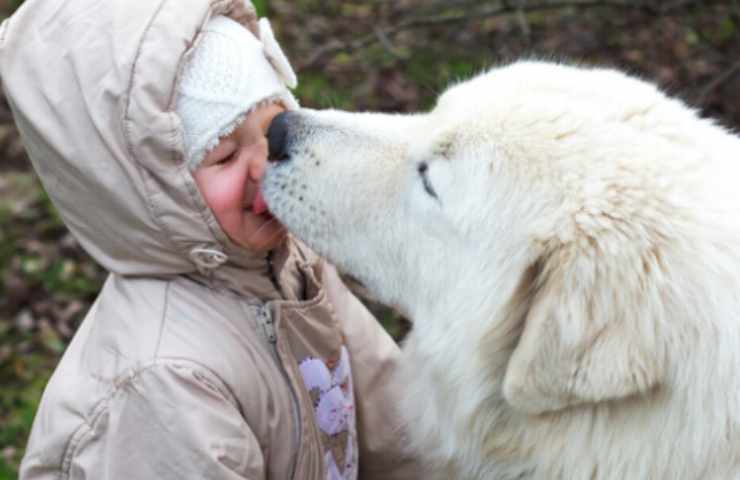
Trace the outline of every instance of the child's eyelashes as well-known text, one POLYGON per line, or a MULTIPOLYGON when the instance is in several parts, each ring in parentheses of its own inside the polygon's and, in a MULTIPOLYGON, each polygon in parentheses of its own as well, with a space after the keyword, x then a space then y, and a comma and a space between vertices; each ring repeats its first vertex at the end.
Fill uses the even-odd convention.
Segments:
POLYGON ((229 138, 224 138, 209 152, 207 154, 203 162, 203 166, 211 166, 227 164, 236 157, 240 149, 238 143, 229 138))
POLYGON ((237 154, 236 150, 226 156, 221 158, 214 163, 214 165, 222 165, 230 163, 233 159, 235 159, 237 155, 237 154))
POLYGON ((210 166, 221 166, 226 165, 230 163, 237 158, 238 154, 238 150, 235 150, 231 152, 224 152, 223 154, 216 156, 212 160, 212 161, 207 164, 210 166))

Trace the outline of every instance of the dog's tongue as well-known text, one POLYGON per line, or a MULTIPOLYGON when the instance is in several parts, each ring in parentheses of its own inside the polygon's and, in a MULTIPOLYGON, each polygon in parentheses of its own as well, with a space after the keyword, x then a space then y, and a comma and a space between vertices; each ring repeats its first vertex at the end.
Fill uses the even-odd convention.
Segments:
POLYGON ((259 215, 268 211, 268 207, 262 195, 261 190, 258 190, 252 202, 252 210, 254 214, 259 215))

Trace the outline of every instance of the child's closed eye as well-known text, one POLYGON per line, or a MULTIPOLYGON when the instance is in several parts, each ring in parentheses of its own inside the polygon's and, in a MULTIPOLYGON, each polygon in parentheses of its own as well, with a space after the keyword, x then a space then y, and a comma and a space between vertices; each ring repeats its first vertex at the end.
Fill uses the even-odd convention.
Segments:
POLYGON ((230 138, 226 138, 221 140, 217 146, 207 154, 203 164, 205 166, 211 166, 228 164, 231 160, 235 159, 239 151, 238 144, 230 138))
POLYGON ((235 149, 235 151, 223 157, 217 159, 213 164, 214 165, 222 165, 230 163, 233 160, 237 157, 237 152, 235 149))

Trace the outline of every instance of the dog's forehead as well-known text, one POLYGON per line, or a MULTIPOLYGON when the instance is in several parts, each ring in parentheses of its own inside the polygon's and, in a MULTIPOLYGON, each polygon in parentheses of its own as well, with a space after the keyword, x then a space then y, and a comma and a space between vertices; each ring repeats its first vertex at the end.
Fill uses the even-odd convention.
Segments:
POLYGON ((503 67, 485 72, 465 81, 452 85, 440 95, 434 109, 430 112, 432 133, 429 137, 435 145, 431 148, 443 156, 449 156, 459 145, 469 145, 489 140, 493 131, 505 124, 511 116, 520 116, 532 108, 525 106, 534 100, 525 97, 515 101, 511 98, 514 92, 522 88, 522 79, 517 75, 512 75, 511 67, 503 67))
POLYGON ((492 94, 490 74, 484 74, 473 78, 450 86, 440 95, 434 108, 433 113, 447 117, 465 116, 481 110, 484 104, 492 99, 492 94))
POLYGON ((434 140, 431 149, 434 156, 450 160, 453 156, 459 136, 457 130, 447 130, 438 135, 434 140))
MULTIPOLYGON (((495 130, 495 112, 493 108, 487 108, 479 103, 473 102, 471 104, 455 103, 446 104, 436 108, 430 114, 425 134, 419 137, 427 154, 430 154, 436 158, 453 160, 461 150, 465 150, 479 146, 483 142, 490 141, 495 130)), ((447 96, 448 100, 455 101, 447 96)))
MULTIPOLYGON (((572 69, 558 65, 539 62, 529 62, 525 61, 489 69, 471 78, 452 84, 439 96, 435 110, 444 111, 448 114, 453 111, 481 112, 510 99, 514 93, 519 94, 528 90, 534 92, 552 89, 553 86, 560 85, 558 89, 573 84, 568 78, 572 69)), ((526 101, 526 97, 519 96, 517 101, 526 101)))
POLYGON ((521 61, 513 64, 492 68, 469 79, 450 85, 439 97, 435 109, 448 115, 456 111, 478 113, 514 102, 519 105, 537 105, 543 98, 567 96, 576 91, 580 97, 596 94, 604 95, 605 91, 604 85, 618 86, 625 81, 624 75, 601 69, 582 69, 560 64, 532 61, 521 61))

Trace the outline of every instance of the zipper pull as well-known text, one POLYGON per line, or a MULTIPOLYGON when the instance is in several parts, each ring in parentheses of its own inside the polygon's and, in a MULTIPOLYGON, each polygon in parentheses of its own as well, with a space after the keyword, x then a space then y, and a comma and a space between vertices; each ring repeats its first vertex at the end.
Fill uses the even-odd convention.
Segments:
POLYGON ((258 317, 262 326, 265 332, 268 342, 275 344, 277 339, 274 322, 267 307, 261 306, 258 310, 258 317))

